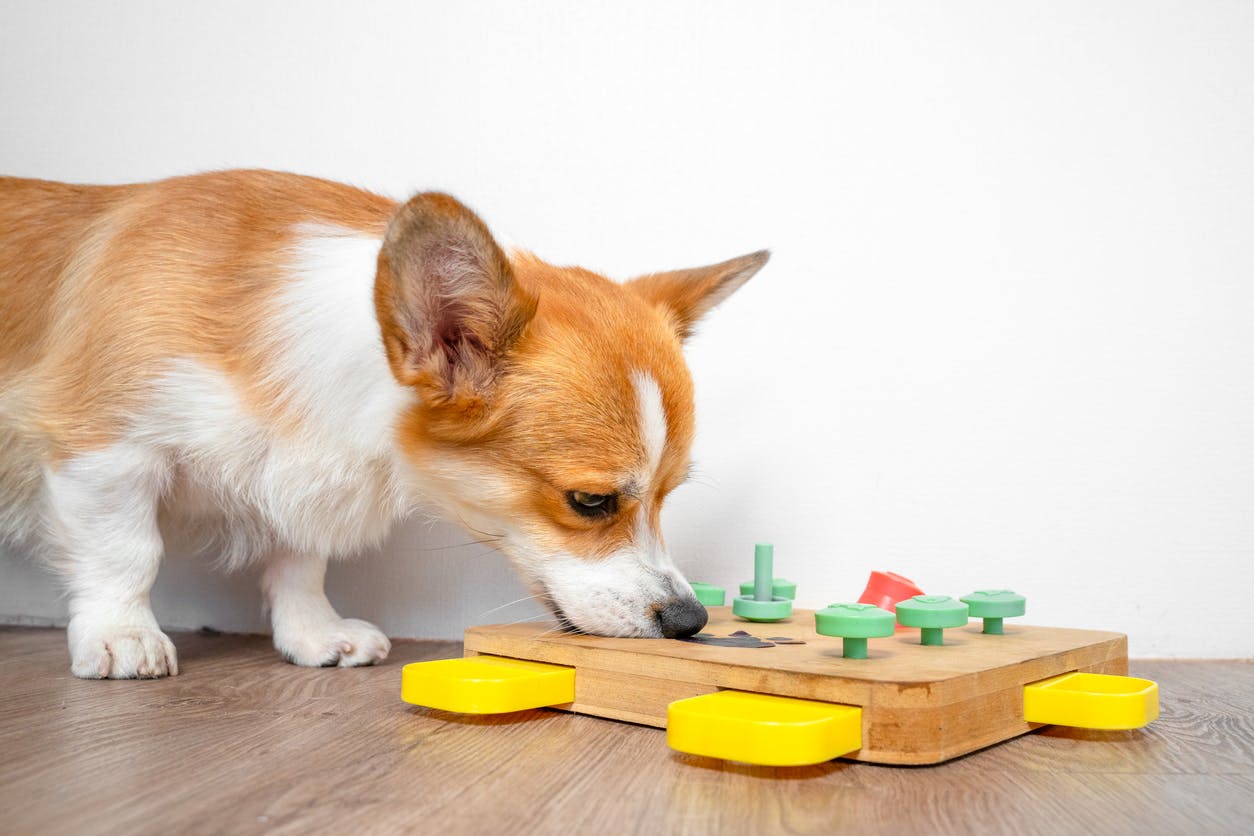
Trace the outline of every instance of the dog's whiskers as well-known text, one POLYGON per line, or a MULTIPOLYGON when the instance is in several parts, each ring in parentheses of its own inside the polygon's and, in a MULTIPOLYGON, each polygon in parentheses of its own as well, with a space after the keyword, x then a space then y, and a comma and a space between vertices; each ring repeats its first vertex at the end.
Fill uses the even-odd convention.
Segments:
MULTIPOLYGON (((478 545, 481 546, 490 546, 491 542, 475 539, 464 542, 448 544, 440 546, 419 547, 418 551, 426 553, 445 551, 455 549, 466 548, 478 545)), ((484 552, 480 555, 485 555, 492 552, 484 552)))
POLYGON ((528 601, 535 601, 542 604, 544 599, 552 600, 552 596, 547 592, 545 593, 531 594, 492 608, 481 613, 476 618, 480 618, 503 609, 528 601))
POLYGON ((505 532, 494 534, 482 531, 472 526, 468 523, 458 514, 458 520, 465 529, 489 541, 498 541, 507 537, 505 532))
MULTIPOLYGON (((513 625, 536 621, 542 619, 551 618, 552 614, 548 612, 508 622, 506 624, 513 625)), ((553 630, 547 630, 537 635, 542 636, 552 631, 553 630)))

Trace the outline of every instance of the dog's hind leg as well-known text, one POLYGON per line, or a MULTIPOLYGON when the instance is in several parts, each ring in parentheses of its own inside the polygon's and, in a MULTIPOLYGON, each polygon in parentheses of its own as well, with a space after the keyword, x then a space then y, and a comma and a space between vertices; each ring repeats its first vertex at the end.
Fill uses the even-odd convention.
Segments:
POLYGON ((356 666, 373 664, 386 658, 391 643, 377 627, 363 620, 341 618, 325 596, 324 587, 327 559, 322 557, 281 550, 271 555, 262 578, 262 589, 271 618, 275 647, 292 663, 308 666, 356 666))
POLYGON ((177 657, 173 644, 160 629, 148 601, 164 550, 157 524, 157 507, 167 471, 159 456, 142 447, 123 443, 75 457, 44 473, 48 499, 46 523, 53 542, 52 561, 66 578, 70 596, 68 638, 74 675, 85 678, 115 678, 156 677, 178 674, 177 657))

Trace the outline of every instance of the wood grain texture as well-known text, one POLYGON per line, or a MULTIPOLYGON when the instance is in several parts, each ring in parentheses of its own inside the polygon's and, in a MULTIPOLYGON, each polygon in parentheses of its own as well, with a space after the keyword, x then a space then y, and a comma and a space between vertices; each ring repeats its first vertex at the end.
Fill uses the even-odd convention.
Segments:
POLYGON ((534 623, 476 626, 465 632, 467 654, 491 654, 571 666, 576 669, 576 697, 570 711, 665 727, 669 702, 726 688, 852 705, 863 708, 862 748, 846 757, 876 763, 921 765, 938 763, 1031 731, 1034 726, 1023 720, 1023 685, 1072 671, 1123 674, 1127 671, 1127 638, 1117 633, 1019 625, 1007 626, 1005 635, 983 635, 979 623, 946 631, 945 646, 921 646, 917 630, 869 640, 869 659, 842 659, 840 640, 816 634, 812 611, 799 610, 787 621, 755 625, 735 617, 727 607, 713 607, 706 632, 722 637, 742 629, 760 637, 785 636, 805 642, 761 648, 726 647, 669 640, 618 639, 558 632, 551 625, 534 623))
POLYGON ((376 668, 310 670, 279 662, 266 638, 174 633, 184 672, 174 679, 153 681, 81 681, 70 677, 63 630, 0 629, 0 834, 150 833, 561 833, 890 833, 902 828, 941 834, 1124 832, 1225 834, 1246 832, 1254 814, 1254 667, 1250 662, 1135 662, 1129 672, 1161 683, 1162 718, 1143 731, 1105 733, 1047 728, 936 767, 888 767, 845 761, 804 768, 753 767, 688 757, 669 751, 658 729, 554 711, 535 711, 499 718, 466 718, 407 706, 399 701, 400 666, 409 661, 460 656, 459 643, 398 641, 388 662, 376 668))

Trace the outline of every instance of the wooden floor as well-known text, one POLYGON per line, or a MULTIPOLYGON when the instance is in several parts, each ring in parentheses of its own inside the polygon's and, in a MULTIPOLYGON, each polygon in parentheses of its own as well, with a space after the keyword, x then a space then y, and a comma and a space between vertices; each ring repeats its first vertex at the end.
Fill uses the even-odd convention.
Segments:
POLYGON ((1131 674, 1158 680, 1162 694, 1162 718, 1142 732, 1102 733, 1047 729, 936 767, 887 767, 839 761, 803 769, 774 769, 703 760, 672 753, 657 729, 548 710, 485 720, 408 707, 398 700, 400 665, 410 661, 461 655, 453 642, 397 642, 386 665, 359 669, 302 669, 281 662, 262 637, 174 634, 183 674, 160 681, 81 682, 70 676, 63 631, 0 627, 0 833, 494 833, 903 833, 1248 833, 1254 818, 1254 662, 1133 662, 1131 674))

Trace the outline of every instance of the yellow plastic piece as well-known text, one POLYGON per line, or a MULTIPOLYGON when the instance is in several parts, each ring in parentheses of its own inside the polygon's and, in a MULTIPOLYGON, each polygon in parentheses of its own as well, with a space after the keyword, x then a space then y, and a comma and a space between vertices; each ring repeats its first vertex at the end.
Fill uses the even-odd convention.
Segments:
POLYGON ((472 714, 496 714, 571 703, 575 697, 575 668, 485 655, 471 657, 413 663, 403 666, 402 673, 401 698, 407 703, 453 712, 472 714))
POLYGON ((687 753, 754 764, 777 766, 798 766, 825 762, 861 748, 861 709, 853 706, 730 690, 674 701, 668 707, 667 742, 671 748, 687 753))
POLYGON ((1149 680, 1130 677, 1092 673, 1074 672, 1027 685, 1024 690, 1024 718, 1027 722, 1106 730, 1124 730, 1144 727, 1159 716, 1158 684, 1149 680))

